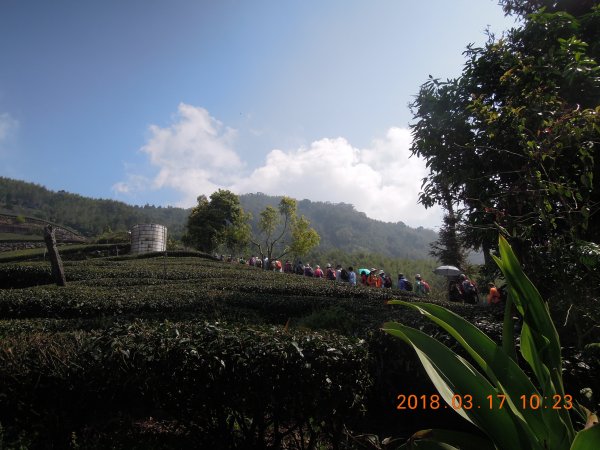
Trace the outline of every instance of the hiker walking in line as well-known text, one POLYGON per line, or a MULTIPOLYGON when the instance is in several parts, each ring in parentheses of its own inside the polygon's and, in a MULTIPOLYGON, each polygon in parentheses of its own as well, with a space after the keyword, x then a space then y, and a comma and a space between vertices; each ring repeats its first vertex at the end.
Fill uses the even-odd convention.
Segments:
POLYGON ((340 273, 340 281, 343 282, 349 282, 350 280, 350 276, 348 270, 344 268, 341 268, 340 273))
POLYGON ((405 291, 412 291, 412 284, 406 278, 403 273, 399 273, 398 276, 398 289, 405 291))
POLYGON ((322 270, 319 265, 316 265, 316 267, 314 271, 314 277, 317 278, 323 278, 324 276, 324 274, 322 270))
POLYGON ((424 280, 422 278, 420 274, 416 274, 415 277, 415 293, 419 295, 425 295, 429 294, 430 290, 430 287, 428 283, 424 280))
POLYGON ((360 274, 361 284, 365 286, 369 285, 368 284, 368 277, 366 271, 362 270, 360 274))
POLYGON ((294 270, 292 264, 290 260, 286 260, 286 262, 284 266, 284 272, 290 274, 294 272, 294 270))
POLYGON ((370 287, 374 287, 378 288, 382 285, 381 281, 381 277, 378 275, 377 270, 376 268, 372 268, 368 278, 367 283, 370 287))
POLYGON ((415 294, 420 295, 425 295, 425 286, 423 286, 423 282, 421 280, 421 275, 417 274, 415 276, 415 294))
POLYGON ((460 286, 464 302, 472 304, 477 304, 479 299, 477 289, 473 282, 467 278, 464 274, 459 275, 460 286))
POLYGON ((348 269, 349 278, 349 282, 352 286, 356 286, 357 282, 357 277, 352 266, 349 266, 348 269))
POLYGON ((448 295, 449 301, 454 302, 459 302, 463 301, 463 295, 460 286, 460 282, 459 282, 454 279, 450 281, 449 280, 448 289, 448 295))
POLYGON ((314 275, 314 272, 309 263, 306 263, 306 264, 304 268, 304 276, 311 277, 315 276, 314 275))
POLYGON ((489 292, 487 298, 487 304, 490 305, 495 305, 499 304, 501 300, 501 296, 498 290, 493 282, 489 282, 491 283, 488 283, 489 292))
POLYGON ((328 280, 335 281, 336 279, 336 272, 332 267, 330 263, 327 264, 326 273, 326 277, 328 280))
POLYGON ((383 283, 383 287, 386 288, 392 288, 393 286, 392 280, 390 275, 388 274, 384 274, 383 283))

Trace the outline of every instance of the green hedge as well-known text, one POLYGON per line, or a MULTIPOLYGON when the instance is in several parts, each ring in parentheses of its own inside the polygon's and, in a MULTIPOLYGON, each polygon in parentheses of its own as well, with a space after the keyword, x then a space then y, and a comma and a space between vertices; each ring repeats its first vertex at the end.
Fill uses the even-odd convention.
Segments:
POLYGON ((281 327, 242 327, 219 323, 138 323, 92 332, 19 334, 4 338, 0 344, 0 420, 6 430, 25 429, 42 442, 53 442, 56 447, 66 444, 71 432, 79 432, 99 418, 126 416, 132 420, 156 417, 179 423, 198 439, 202 436, 211 441, 203 443, 225 449, 239 444, 249 449, 268 441, 282 442, 299 434, 331 442, 340 440, 343 426, 354 426, 360 419, 366 396, 372 385, 367 347, 364 341, 329 333, 287 332, 281 327))
POLYGON ((26 264, 6 264, 0 266, 0 289, 19 288, 38 285, 48 284, 53 282, 50 265, 49 264, 45 267, 38 264, 34 265, 26 264))
MULTIPOLYGON (((412 412, 400 416, 394 407, 397 393, 433 392, 412 351, 377 330, 385 320, 397 320, 443 338, 432 324, 424 324, 418 313, 384 303, 399 294, 397 290, 376 289, 265 271, 247 266, 216 261, 206 255, 169 253, 167 259, 160 255, 126 256, 64 262, 68 286, 60 288, 51 284, 49 262, 0 264, 0 326, 0 421, 13 444, 21 432, 38 443, 45 439, 55 448, 69 447, 68 436, 74 431, 84 448, 152 448, 150 434, 166 448, 248 448, 272 445, 274 439, 297 439, 304 444, 321 440, 326 448, 341 444, 341 421, 351 429, 391 436, 402 430, 427 426, 429 415, 412 412), (346 336, 320 331, 331 328, 346 336), (366 407, 366 415, 359 419, 359 410, 366 407), (282 331, 287 322, 290 332, 282 331)), ((497 337, 501 328, 492 310, 453 303, 451 308, 497 337)), ((302 446, 287 442, 290 448, 302 446)))
MULTIPOLYGON (((61 288, 51 285, 19 289, 0 290, 0 318, 41 318, 90 319, 101 317, 158 317, 175 319, 192 314, 201 320, 223 320, 245 323, 284 324, 290 319, 300 319, 328 308, 342 308, 352 315, 358 325, 357 332, 361 333, 378 328, 386 319, 406 320, 411 317, 399 308, 386 306, 384 301, 397 297, 400 292, 396 290, 368 288, 292 275, 267 272, 250 267, 213 261, 200 258, 181 257, 177 258, 163 258, 111 260, 105 259, 65 263, 68 286, 61 288)), ((28 284, 51 277, 49 266, 38 262, 19 265, 0 265, 0 279, 14 286, 28 284)), ((497 337, 501 328, 487 310, 466 305, 452 304, 453 310, 485 326, 485 331, 497 337)), ((497 318, 501 318, 501 312, 496 312, 497 318)), ((417 318, 417 326, 422 322, 417 318)))
MULTIPOLYGON (((88 258, 96 258, 100 256, 108 256, 105 254, 113 254, 117 253, 117 248, 119 254, 129 253, 130 249, 130 244, 71 244, 67 245, 58 245, 59 254, 64 261, 73 260, 84 260, 88 258)), ((46 258, 46 247, 39 247, 41 248, 32 249, 9 251, 0 253, 0 263, 11 263, 27 261, 38 261, 46 258)))

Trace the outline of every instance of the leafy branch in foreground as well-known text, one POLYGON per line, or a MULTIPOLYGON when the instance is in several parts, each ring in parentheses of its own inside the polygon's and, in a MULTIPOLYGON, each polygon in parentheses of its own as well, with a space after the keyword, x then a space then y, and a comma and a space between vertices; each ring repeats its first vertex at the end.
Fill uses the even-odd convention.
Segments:
POLYGON ((502 346, 496 343, 468 321, 441 306, 419 302, 412 303, 396 300, 388 302, 412 307, 440 326, 459 342, 473 360, 475 366, 435 339, 416 329, 392 322, 384 323, 383 331, 400 338, 412 346, 443 400, 452 407, 455 396, 472 398, 478 405, 472 408, 455 408, 456 412, 481 430, 484 436, 446 430, 424 430, 415 434, 400 448, 413 449, 528 449, 537 450, 554 449, 589 450, 600 448, 600 428, 596 415, 574 401, 563 385, 561 351, 559 337, 546 304, 535 287, 523 272, 514 252, 506 240, 500 236, 499 245, 500 258, 494 257, 507 282, 509 293, 506 308, 504 331, 512 327, 512 307, 521 316, 523 323, 520 338, 520 354, 534 372, 531 379, 519 366, 513 353, 514 343, 512 334, 504 333, 502 346), (583 429, 576 433, 571 412, 576 413, 585 424, 583 429), (533 399, 541 401, 535 408, 523 403, 523 399, 533 399))

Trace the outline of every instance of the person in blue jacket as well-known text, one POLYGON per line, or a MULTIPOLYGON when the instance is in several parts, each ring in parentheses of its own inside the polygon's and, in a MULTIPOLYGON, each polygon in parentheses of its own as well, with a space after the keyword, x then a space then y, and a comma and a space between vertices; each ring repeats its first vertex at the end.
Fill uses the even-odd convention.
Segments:
POLYGON ((405 274, 399 273, 398 276, 398 287, 401 291, 402 290, 408 291, 408 281, 404 275, 405 274))

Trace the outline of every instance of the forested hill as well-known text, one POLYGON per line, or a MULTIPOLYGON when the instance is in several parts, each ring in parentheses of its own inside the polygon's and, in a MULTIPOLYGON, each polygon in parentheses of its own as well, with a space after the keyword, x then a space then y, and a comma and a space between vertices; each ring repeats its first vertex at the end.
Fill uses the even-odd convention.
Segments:
MULTIPOLYGON (((169 235, 177 239, 183 234, 189 210, 174 207, 134 206, 112 200, 94 199, 62 191, 55 192, 36 184, 0 177, 0 213, 16 214, 48 220, 74 229, 87 236, 96 236, 109 227, 114 231, 127 230, 137 223, 159 223, 168 227, 169 235)), ((387 223, 371 219, 348 204, 336 204, 299 200, 298 213, 307 217, 322 238, 319 250, 324 251, 335 248, 347 252, 360 252, 377 253, 391 257, 414 259, 428 258, 429 244, 438 237, 432 230, 409 227, 403 223, 387 223)), ((240 195, 241 203, 245 210, 251 212, 254 223, 267 205, 277 206, 281 198, 259 194, 240 195)))
MULTIPOLYGON (((325 251, 333 248, 337 248, 349 253, 367 252, 380 254, 392 257, 411 259, 425 259, 429 258, 430 243, 437 239, 437 233, 431 230, 420 227, 415 229, 408 226, 401 222, 393 223, 384 222, 368 218, 364 213, 356 211, 352 205, 343 203, 336 204, 306 200, 299 200, 298 205, 298 214, 306 216, 321 237, 319 251, 325 251)), ((255 221, 261 211, 268 205, 277 206, 281 198, 258 193, 241 195, 240 199, 244 210, 250 212, 255 221)))
POLYGON ((175 237, 181 237, 189 211, 181 208, 147 206, 133 206, 119 201, 100 199, 94 199, 63 191, 55 192, 36 184, 0 177, 0 213, 18 214, 46 220, 72 228, 89 237, 99 235, 108 227, 114 231, 127 230, 137 223, 159 223, 167 226, 170 234, 175 237))

